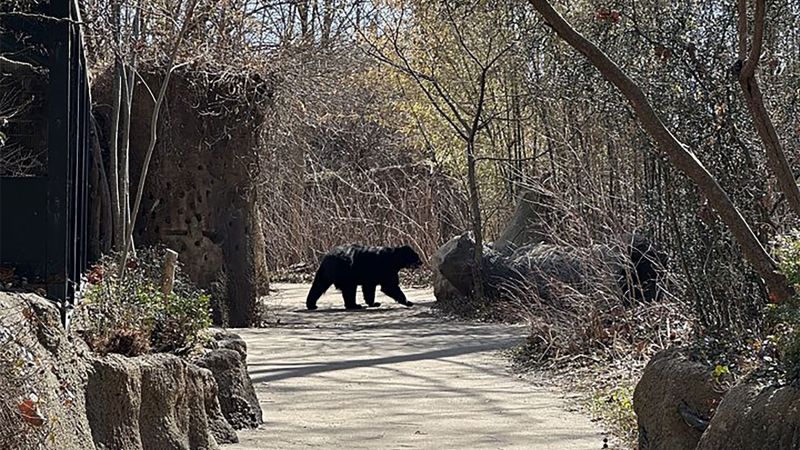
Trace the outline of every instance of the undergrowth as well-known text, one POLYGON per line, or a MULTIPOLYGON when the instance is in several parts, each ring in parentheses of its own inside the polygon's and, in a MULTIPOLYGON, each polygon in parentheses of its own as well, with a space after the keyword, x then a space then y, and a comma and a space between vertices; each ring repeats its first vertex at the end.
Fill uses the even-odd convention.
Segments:
POLYGON ((138 251, 137 258, 128 261, 124 278, 118 276, 118 255, 110 255, 104 258, 90 270, 86 276, 87 285, 76 313, 76 328, 93 351, 103 354, 116 353, 133 356, 151 352, 169 352, 181 354, 191 351, 203 338, 203 332, 211 325, 210 296, 192 285, 181 272, 180 265, 177 270, 173 292, 165 296, 160 289, 160 281, 162 274, 163 249, 151 248, 138 251))

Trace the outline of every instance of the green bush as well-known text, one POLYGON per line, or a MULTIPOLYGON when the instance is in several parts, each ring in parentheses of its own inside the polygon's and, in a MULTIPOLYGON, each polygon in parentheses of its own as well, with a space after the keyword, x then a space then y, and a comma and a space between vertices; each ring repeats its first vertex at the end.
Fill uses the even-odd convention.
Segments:
POLYGON ((76 325, 91 348, 98 353, 117 353, 133 356, 149 352, 163 352, 184 353, 189 351, 201 341, 204 330, 211 326, 210 297, 187 281, 178 268, 173 292, 166 296, 159 289, 162 271, 163 249, 155 248, 140 250, 136 258, 128 262, 124 279, 118 277, 118 255, 110 255, 104 258, 86 274, 87 283, 76 316, 76 325))

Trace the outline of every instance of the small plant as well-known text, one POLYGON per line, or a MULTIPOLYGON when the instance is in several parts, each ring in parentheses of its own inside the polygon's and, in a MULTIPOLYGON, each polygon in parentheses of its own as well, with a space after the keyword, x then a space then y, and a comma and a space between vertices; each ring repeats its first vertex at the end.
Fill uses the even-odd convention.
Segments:
POLYGON ((720 383, 722 378, 731 374, 729 367, 726 365, 721 365, 717 364, 712 373, 712 375, 716 383, 720 383))
MULTIPOLYGON (((767 317, 772 333, 770 337, 777 347, 777 351, 786 373, 787 379, 792 380, 800 378, 800 297, 797 295, 789 301, 781 304, 771 304, 767 306, 767 317)), ((777 239, 774 253, 778 260, 779 269, 787 278, 790 283, 794 286, 796 291, 800 292, 800 232, 796 230, 777 239)))
POLYGON ((124 280, 117 278, 116 254, 104 258, 86 274, 87 287, 76 315, 76 322, 90 348, 99 353, 116 353, 133 356, 151 351, 181 353, 187 352, 200 342, 203 331, 211 325, 210 297, 187 282, 178 269, 173 293, 164 296, 159 287, 159 280, 161 276, 161 256, 163 252, 158 249, 140 249, 138 259, 129 260, 124 280))
POLYGON ((600 395, 593 396, 593 400, 590 408, 594 416, 600 417, 614 432, 613 434, 626 442, 632 443, 635 442, 637 426, 636 421, 636 415, 633 408, 633 385, 622 385, 613 387, 605 391, 600 395))
POLYGON ((795 230, 788 234, 780 237, 776 241, 776 246, 774 252, 775 256, 778 258, 780 271, 785 275, 790 283, 796 286, 800 284, 800 231, 795 230))

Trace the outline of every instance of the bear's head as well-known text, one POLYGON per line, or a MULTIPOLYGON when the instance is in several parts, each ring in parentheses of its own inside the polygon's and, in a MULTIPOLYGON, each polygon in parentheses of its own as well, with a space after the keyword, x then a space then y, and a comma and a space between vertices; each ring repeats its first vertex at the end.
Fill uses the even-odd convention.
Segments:
POLYGON ((404 246, 396 248, 395 253, 396 260, 401 268, 417 268, 421 266, 422 262, 418 254, 408 245, 404 245, 404 246))

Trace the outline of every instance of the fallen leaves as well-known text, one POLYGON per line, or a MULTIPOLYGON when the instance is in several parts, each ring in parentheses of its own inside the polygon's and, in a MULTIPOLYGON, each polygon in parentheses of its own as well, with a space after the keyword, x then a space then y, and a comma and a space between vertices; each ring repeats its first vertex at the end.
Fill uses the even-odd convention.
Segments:
POLYGON ((45 419, 40 412, 38 406, 39 401, 37 394, 31 393, 28 398, 19 403, 18 408, 21 416, 23 420, 30 424, 38 427, 44 425, 45 419))

